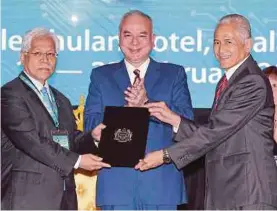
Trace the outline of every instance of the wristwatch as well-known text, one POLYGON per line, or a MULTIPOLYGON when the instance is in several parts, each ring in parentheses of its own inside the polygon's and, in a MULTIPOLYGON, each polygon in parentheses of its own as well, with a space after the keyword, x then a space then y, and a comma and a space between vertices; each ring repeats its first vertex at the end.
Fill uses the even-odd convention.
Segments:
POLYGON ((168 149, 163 149, 163 162, 166 164, 172 163, 170 162, 172 161, 170 156, 167 150, 168 149))

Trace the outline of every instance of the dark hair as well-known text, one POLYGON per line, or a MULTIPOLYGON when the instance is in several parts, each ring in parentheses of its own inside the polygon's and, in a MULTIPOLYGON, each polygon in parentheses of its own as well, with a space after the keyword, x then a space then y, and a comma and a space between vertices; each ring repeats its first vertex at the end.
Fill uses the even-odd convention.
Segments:
POLYGON ((272 75, 276 75, 277 77, 277 67, 275 66, 271 66, 267 67, 263 69, 264 73, 268 76, 272 75))

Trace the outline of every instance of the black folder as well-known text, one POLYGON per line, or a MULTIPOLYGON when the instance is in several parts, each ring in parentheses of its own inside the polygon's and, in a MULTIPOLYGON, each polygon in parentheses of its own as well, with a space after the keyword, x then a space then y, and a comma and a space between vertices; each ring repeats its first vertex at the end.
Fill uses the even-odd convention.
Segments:
POLYGON ((147 108, 125 107, 105 106, 104 118, 103 123, 107 126, 102 132, 100 141, 99 146, 99 154, 103 159, 103 161, 108 163, 116 167, 133 167, 144 157, 149 124, 149 113, 147 108))

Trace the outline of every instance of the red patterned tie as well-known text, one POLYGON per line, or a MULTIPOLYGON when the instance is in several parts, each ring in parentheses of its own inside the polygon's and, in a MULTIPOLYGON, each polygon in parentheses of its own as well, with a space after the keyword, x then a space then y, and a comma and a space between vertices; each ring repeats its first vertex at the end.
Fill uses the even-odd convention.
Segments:
POLYGON ((140 70, 136 69, 132 72, 135 74, 135 81, 134 79, 133 85, 136 84, 137 80, 139 82, 141 78, 140 77, 140 70))
POLYGON ((218 86, 215 97, 215 107, 217 107, 218 99, 219 101, 220 96, 224 90, 225 90, 228 85, 228 81, 225 74, 224 75, 218 86))

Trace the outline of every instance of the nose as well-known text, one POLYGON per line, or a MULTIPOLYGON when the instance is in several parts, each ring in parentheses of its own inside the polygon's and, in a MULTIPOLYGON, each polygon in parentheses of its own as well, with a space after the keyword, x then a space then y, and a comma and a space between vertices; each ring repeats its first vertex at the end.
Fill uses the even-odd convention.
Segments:
POLYGON ((219 47, 218 51, 220 54, 224 54, 226 52, 226 48, 225 47, 227 46, 220 44, 219 43, 219 47))
POLYGON ((40 60, 43 61, 48 61, 49 59, 47 55, 47 53, 42 53, 40 60))
POLYGON ((139 40, 135 37, 133 37, 132 42, 131 41, 132 45, 138 45, 139 44, 139 40))

